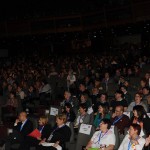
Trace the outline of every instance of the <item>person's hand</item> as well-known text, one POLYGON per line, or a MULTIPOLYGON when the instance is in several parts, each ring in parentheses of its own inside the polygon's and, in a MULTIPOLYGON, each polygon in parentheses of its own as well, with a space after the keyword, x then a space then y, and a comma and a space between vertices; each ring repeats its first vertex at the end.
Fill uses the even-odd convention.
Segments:
POLYGON ((19 119, 16 119, 15 124, 17 124, 21 121, 19 119))
POLYGON ((146 138, 146 141, 145 146, 148 146, 150 143, 150 134, 149 137, 146 138))
POLYGON ((113 113, 112 116, 112 118, 115 118, 116 117, 116 113, 113 113))
POLYGON ((44 139, 40 141, 39 145, 40 145, 46 141, 46 138, 44 138, 44 139))
POLYGON ((42 140, 41 137, 37 137, 37 140, 41 141, 42 140))
POLYGON ((53 147, 55 147, 55 148, 59 145, 59 141, 56 141, 58 142, 54 143, 53 147))

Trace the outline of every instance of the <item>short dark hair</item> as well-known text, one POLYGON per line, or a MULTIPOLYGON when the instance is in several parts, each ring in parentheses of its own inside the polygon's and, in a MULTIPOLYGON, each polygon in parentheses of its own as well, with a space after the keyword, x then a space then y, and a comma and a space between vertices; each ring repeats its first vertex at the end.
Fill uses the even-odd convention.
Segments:
POLYGON ((145 89, 149 91, 150 91, 150 88, 147 86, 146 86, 142 88, 142 90, 145 89))
POLYGON ((118 90, 114 93, 117 94, 115 93, 121 94, 122 99, 124 97, 124 93, 120 90, 118 90))
POLYGON ((110 119, 104 118, 104 120, 103 118, 101 122, 105 122, 103 123, 106 124, 108 125, 107 128, 108 129, 110 129, 111 125, 111 123, 110 119))
POLYGON ((85 111, 86 113, 88 109, 87 108, 87 107, 85 103, 82 103, 78 106, 84 109, 85 111))
POLYGON ((134 130, 137 130, 137 134, 140 135, 141 130, 141 126, 138 124, 132 123, 134 124, 129 125, 132 126, 134 130))
POLYGON ((65 103, 65 106, 68 108, 72 109, 72 105, 69 103, 65 103))

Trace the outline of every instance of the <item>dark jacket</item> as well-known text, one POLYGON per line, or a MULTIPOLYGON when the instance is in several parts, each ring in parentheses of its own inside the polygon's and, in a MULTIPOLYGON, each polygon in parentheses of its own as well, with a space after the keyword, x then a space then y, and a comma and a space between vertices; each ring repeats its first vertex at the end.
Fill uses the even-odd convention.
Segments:
POLYGON ((51 135, 49 134, 53 131, 52 130, 51 126, 47 124, 48 125, 45 125, 41 133, 41 137, 42 139, 46 138, 46 139, 51 135))
POLYGON ((62 146, 67 142, 70 140, 71 132, 70 128, 66 125, 62 126, 64 127, 59 128, 54 131, 53 136, 50 142, 53 143, 57 143, 55 142, 59 141, 61 146, 62 146))
POLYGON ((33 130, 33 126, 32 122, 28 119, 24 125, 21 131, 20 131, 22 123, 20 122, 16 125, 18 126, 14 126, 14 130, 19 131, 17 132, 22 133, 20 134, 24 137, 31 133, 33 130))

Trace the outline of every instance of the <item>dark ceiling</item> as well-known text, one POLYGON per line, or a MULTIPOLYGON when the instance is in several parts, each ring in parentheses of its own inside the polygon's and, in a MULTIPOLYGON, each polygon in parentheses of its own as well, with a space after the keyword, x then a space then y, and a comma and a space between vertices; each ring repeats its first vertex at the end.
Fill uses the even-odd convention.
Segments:
POLYGON ((22 18, 23 17, 29 17, 41 15, 53 15, 65 13, 74 13, 88 11, 99 9, 103 7, 104 5, 106 6, 110 5, 113 6, 117 4, 122 5, 123 5, 130 2, 130 0, 52 0, 54 1, 50 0, 6 0, 1 2, 0 3, 0 9, 1 13, 0 14, 0 18, 1 20, 5 20, 16 17, 22 18))

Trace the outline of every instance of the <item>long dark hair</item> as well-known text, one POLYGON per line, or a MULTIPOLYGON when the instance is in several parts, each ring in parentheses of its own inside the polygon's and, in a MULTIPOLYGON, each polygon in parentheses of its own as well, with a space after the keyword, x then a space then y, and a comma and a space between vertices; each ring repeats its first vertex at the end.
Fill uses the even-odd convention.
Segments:
MULTIPOLYGON (((108 114, 108 106, 105 104, 100 104, 99 107, 101 106, 103 108, 103 112, 105 118, 106 114, 108 114)), ((101 112, 100 114, 99 112, 99 118, 103 117, 102 116, 101 112)))
MULTIPOLYGON (((133 107, 133 111, 137 111, 138 116, 138 120, 139 122, 143 121, 144 118, 149 118, 143 106, 141 105, 137 105, 133 107)), ((131 120, 133 121, 134 117, 133 115, 131 120)))

